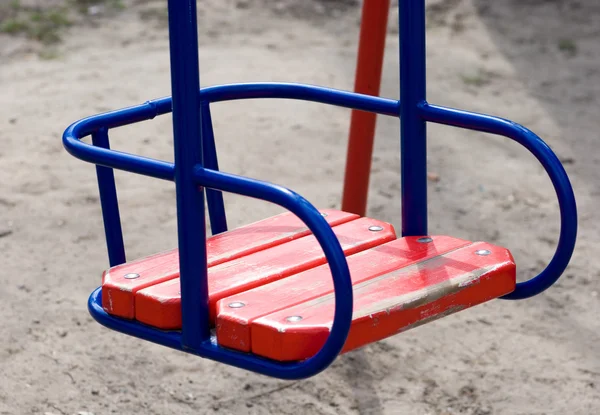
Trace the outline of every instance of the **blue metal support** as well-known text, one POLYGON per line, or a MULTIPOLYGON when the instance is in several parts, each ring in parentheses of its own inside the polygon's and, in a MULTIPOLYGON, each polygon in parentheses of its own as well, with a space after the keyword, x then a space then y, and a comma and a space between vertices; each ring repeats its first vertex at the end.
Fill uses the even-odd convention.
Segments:
POLYGON ((194 181, 193 173, 195 166, 202 166, 202 155, 199 80, 199 69, 196 0, 168 0, 171 66, 172 101, 175 161, 175 176, 177 204, 179 255, 180 259, 180 275, 182 314, 182 341, 184 349, 198 350, 204 341, 210 338, 209 319, 206 244, 204 204, 204 194, 194 181))
POLYGON ((503 299, 522 299, 538 294, 554 284, 566 268, 574 251, 577 233, 577 214, 574 193, 566 171, 555 154, 537 135, 516 123, 496 117, 432 105, 426 102, 425 67, 425 0, 400 0, 400 101, 309 85, 280 83, 263 83, 222 85, 200 89, 196 9, 196 0, 168 0, 170 35, 172 96, 150 101, 144 104, 82 119, 69 126, 63 134, 63 144, 69 153, 82 160, 96 164, 110 263, 114 265, 126 261, 113 168, 176 182, 182 316, 182 332, 167 332, 109 315, 102 307, 102 289, 98 288, 90 296, 88 306, 91 315, 100 323, 112 329, 169 347, 263 374, 284 379, 299 379, 317 374, 333 362, 346 341, 352 318, 353 302, 352 286, 346 258, 331 228, 315 208, 304 198, 288 189, 269 183, 219 172, 209 103, 240 99, 281 98, 310 101, 401 117, 402 235, 427 235, 427 193, 426 122, 432 122, 505 136, 526 147, 540 162, 548 174, 556 191, 560 210, 561 227, 557 250, 547 268, 534 278, 517 284, 516 290, 503 299), (204 189, 208 200, 211 225, 215 234, 227 229, 222 192, 226 191, 278 204, 299 217, 312 232, 324 251, 332 273, 336 308, 330 336, 318 354, 302 362, 280 363, 220 347, 210 335, 209 324, 204 189), (112 150, 109 145, 108 130, 154 118, 173 111, 175 164, 112 150), (92 145, 80 141, 91 134, 92 145))
MULTIPOLYGON (((201 105, 202 133, 203 157, 204 166, 208 169, 219 171, 215 139, 210 108, 210 104, 204 101, 201 105)), ((228 231, 222 191, 206 188, 206 193, 211 229, 213 235, 228 231)))
MULTIPOLYGON (((96 169, 99 192, 104 225, 107 248, 110 266, 112 267, 126 262, 125 250, 116 187, 113 169, 97 165, 96 169)), ((110 150, 109 137, 107 128, 101 128, 92 134, 92 143, 94 146, 110 150)))
POLYGON ((426 122, 419 115, 418 106, 426 101, 426 79, 425 0, 399 0, 400 69, 400 96, 401 142, 401 186, 402 208, 402 236, 409 236, 427 235, 428 231, 427 202, 427 165, 426 122))

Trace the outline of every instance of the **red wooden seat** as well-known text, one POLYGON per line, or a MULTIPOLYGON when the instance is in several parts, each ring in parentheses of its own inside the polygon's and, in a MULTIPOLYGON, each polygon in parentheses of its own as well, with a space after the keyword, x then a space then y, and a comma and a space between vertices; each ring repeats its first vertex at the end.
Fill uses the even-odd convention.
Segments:
MULTIPOLYGON (((313 269, 276 282, 261 286, 221 300, 217 305, 217 334, 219 345, 247 352, 251 352, 251 324, 260 317, 333 293, 334 289, 329 266, 326 264, 313 269), (232 304, 239 307, 231 307, 232 304)), ((419 238, 402 238, 351 256, 347 258, 353 284, 357 284, 374 277, 417 262, 426 260, 471 243, 467 241, 438 235, 430 243, 418 242, 419 238)))
MULTIPOLYGON (((465 246, 464 241, 432 237, 434 248, 424 250, 419 247, 417 238, 406 238, 391 242, 363 253, 360 257, 349 257, 349 264, 354 284, 354 311, 351 329, 343 351, 348 351, 464 309, 506 294, 514 290, 516 282, 516 268, 511 254, 505 249, 485 243, 470 243, 465 246), (399 257, 392 266, 382 259, 395 250, 399 257), (410 258, 416 246, 420 258, 416 262, 410 258), (371 256, 379 261, 376 266, 368 267, 371 256)), ((232 298, 247 305, 233 310, 229 297, 220 303, 218 318, 217 339, 220 344, 280 361, 296 361, 311 357, 323 346, 331 328, 334 310, 334 295, 329 294, 312 297, 306 290, 306 284, 319 285, 318 294, 332 290, 326 281, 332 278, 326 266, 285 280, 272 289, 268 286, 232 298), (252 307, 256 296, 257 303, 265 291, 279 292, 279 301, 271 299, 268 304, 276 303, 281 309, 265 315, 265 307, 252 307), (300 292, 301 303, 291 298, 295 292, 300 292), (290 305, 284 306, 286 299, 290 305)))
MULTIPOLYGON (((300 220, 291 214, 283 214, 207 239, 210 323, 216 326, 217 341, 221 346, 281 361, 296 361, 311 357, 324 343, 331 328, 335 304, 331 274, 321 247, 300 220)), ((515 267, 511 254, 505 249, 481 242, 473 243, 465 240, 444 236, 397 238, 391 224, 334 210, 323 211, 347 258, 354 288, 354 312, 350 333, 343 351, 348 351, 427 322, 506 294, 514 290, 516 282, 515 267)), ((181 303, 177 249, 111 268, 103 275, 103 306, 109 314, 138 321, 165 330, 181 329, 181 303)))
MULTIPOLYGON (((208 268, 210 321, 214 326, 216 302, 225 297, 272 282, 326 263, 326 258, 315 237, 310 235, 215 266, 208 268)), ((181 329, 180 288, 179 280, 175 279, 137 291, 135 298, 135 318, 139 321, 163 329, 181 329)), ((396 238, 393 227, 386 223, 367 218, 360 218, 333 228, 342 248, 347 255, 371 248, 396 238)))
MULTIPOLYGON (((165 252, 113 267, 104 273, 102 285, 103 293, 102 299, 103 307, 109 314, 130 319, 134 319, 134 297, 136 292, 142 289, 161 282, 179 277, 179 260, 178 249, 165 252)), ((208 238, 207 247, 208 265, 213 266, 268 248, 309 235, 310 231, 300 219, 287 212, 246 226, 208 238)), ((333 210, 321 210, 330 226, 336 226, 357 219, 359 215, 333 210)))

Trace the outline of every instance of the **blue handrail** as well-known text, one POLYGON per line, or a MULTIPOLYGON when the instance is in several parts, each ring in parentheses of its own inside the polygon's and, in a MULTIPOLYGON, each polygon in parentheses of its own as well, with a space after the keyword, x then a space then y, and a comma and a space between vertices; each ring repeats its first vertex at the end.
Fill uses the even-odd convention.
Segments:
MULTIPOLYGON (((120 152, 114 150, 108 151, 80 141, 83 138, 103 128, 108 130, 148 120, 172 112, 172 97, 164 97, 135 106, 88 117, 75 122, 66 129, 63 135, 63 145, 70 154, 81 160, 104 166, 166 180, 174 181, 174 164, 167 162, 120 152)), ((200 101, 212 103, 249 99, 259 99, 263 98, 301 100, 327 104, 352 109, 357 109, 394 117, 398 117, 400 105, 399 101, 323 87, 293 83, 242 83, 207 87, 200 90, 200 101)))
POLYGON ((499 135, 509 138, 522 145, 534 155, 542 165, 550 178, 558 198, 561 224, 557 249, 552 259, 546 268, 537 276, 527 281, 518 283, 515 290, 502 299, 525 299, 538 294, 550 287, 558 280, 570 262, 575 246, 578 226, 576 201, 572 186, 565 170, 558 158, 544 141, 530 130, 512 121, 497 117, 422 103, 419 107, 421 117, 427 121, 499 135))

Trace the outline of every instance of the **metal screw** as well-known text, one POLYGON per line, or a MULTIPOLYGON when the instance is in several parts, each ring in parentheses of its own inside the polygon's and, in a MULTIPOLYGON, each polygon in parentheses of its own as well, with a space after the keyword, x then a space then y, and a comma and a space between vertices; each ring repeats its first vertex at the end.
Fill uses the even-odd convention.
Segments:
POLYGON ((301 316, 291 316, 286 318, 286 320, 289 322, 298 322, 302 320, 304 318, 301 316))
POLYGON ((136 273, 127 273, 129 274, 125 274, 124 277, 126 279, 135 279, 140 277, 140 275, 136 273))
POLYGON ((368 229, 371 231, 375 232, 382 231, 383 229, 383 227, 375 225, 374 226, 370 226, 368 229))
POLYGON ((486 256, 491 254, 491 251, 483 249, 475 251, 475 254, 482 256, 486 256))
POLYGON ((433 239, 429 237, 424 237, 417 239, 417 242, 422 243, 429 243, 433 241, 433 239))
POLYGON ((329 215, 326 213, 321 212, 321 216, 323 217, 327 217, 329 215))
POLYGON ((228 303, 228 307, 233 308, 241 308, 245 306, 246 304, 242 302, 233 302, 229 304, 228 303))

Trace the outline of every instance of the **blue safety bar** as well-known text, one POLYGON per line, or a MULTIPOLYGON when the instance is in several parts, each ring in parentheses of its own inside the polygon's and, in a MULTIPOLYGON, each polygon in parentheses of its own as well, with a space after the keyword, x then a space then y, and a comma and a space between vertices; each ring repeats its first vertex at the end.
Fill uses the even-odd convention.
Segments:
POLYGON ((113 168, 175 182, 176 187, 182 311, 182 331, 163 331, 134 322, 110 316, 102 308, 102 288, 95 289, 89 300, 89 311, 98 322, 115 330, 169 347, 267 375, 284 379, 298 379, 315 375, 330 365, 340 352, 346 340, 351 323, 353 302, 351 281, 345 256, 331 228, 315 207, 300 195, 280 186, 219 171, 209 104, 231 100, 265 98, 304 100, 361 110, 401 118, 402 236, 427 236, 426 122, 433 122, 505 136, 524 146, 537 158, 548 173, 558 197, 561 227, 557 250, 546 269, 533 279, 517 284, 515 291, 503 299, 524 299, 540 293, 555 283, 567 266, 574 250, 577 231, 577 212, 572 186, 558 158, 537 135, 518 124, 501 118, 427 104, 425 93, 425 0, 399 0, 400 48, 400 101, 309 85, 278 83, 257 83, 222 85, 200 89, 199 82, 196 0, 168 0, 172 81, 172 97, 149 101, 144 104, 82 119, 68 127, 63 136, 63 143, 68 152, 79 159, 96 164, 110 265, 115 266, 126 261, 113 168), (212 233, 227 231, 222 191, 264 200, 284 207, 299 217, 313 233, 323 249, 332 271, 336 304, 333 326, 328 340, 315 356, 303 362, 281 363, 219 347, 210 332, 208 313, 206 238, 204 206, 206 193, 212 233), (109 144, 109 130, 147 120, 169 112, 173 113, 175 162, 171 163, 112 150, 109 144), (92 135, 92 144, 86 144, 80 139, 92 135))

